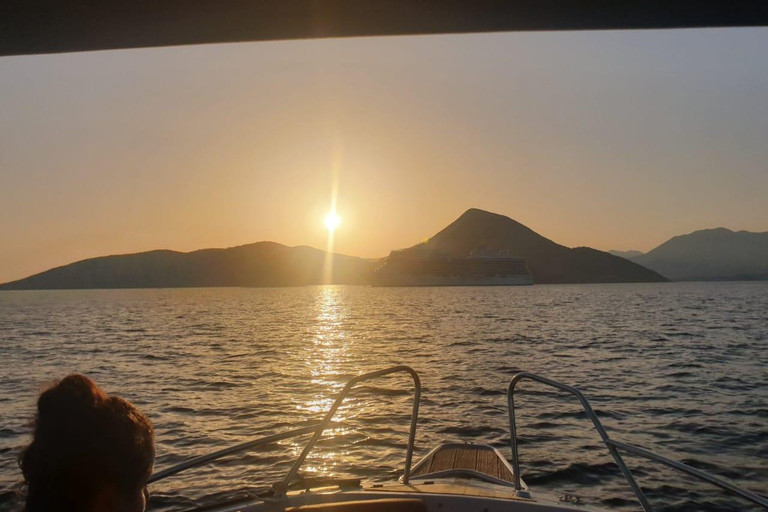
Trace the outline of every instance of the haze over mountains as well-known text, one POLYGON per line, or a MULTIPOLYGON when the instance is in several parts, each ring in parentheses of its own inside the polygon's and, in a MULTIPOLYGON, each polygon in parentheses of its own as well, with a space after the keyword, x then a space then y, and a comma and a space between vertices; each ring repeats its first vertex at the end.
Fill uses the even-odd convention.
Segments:
MULTIPOLYGON (((634 251, 616 251, 612 254, 586 247, 568 248, 542 236, 511 218, 477 209, 470 209, 426 242, 409 248, 404 251, 433 251, 456 257, 466 257, 474 251, 499 252, 525 259, 536 284, 573 283, 659 282, 669 280, 768 279, 768 233, 734 232, 723 228, 704 230, 674 238, 645 254, 634 251)), ((165 250, 92 258, 49 270, 23 279, 0 285, 4 290, 47 289, 199 287, 241 286, 245 287, 314 285, 325 283, 326 259, 331 258, 333 270, 331 284, 368 284, 372 272, 386 261, 333 254, 307 246, 289 247, 275 242, 259 242, 226 249, 205 249, 187 253, 165 250)))
POLYGON ((634 250, 624 251, 614 250, 610 250, 609 253, 616 256, 622 257, 626 259, 630 259, 644 254, 640 251, 634 250))
MULTIPOLYGON (((187 253, 165 250, 92 258, 49 270, 24 279, 0 285, 0 289, 66 289, 121 288, 212 287, 241 286, 246 287, 299 286, 323 283, 326 252, 306 246, 290 247, 272 242, 261 242, 225 249, 205 249, 187 253)), ((376 261, 340 255, 331 255, 333 266, 333 282, 339 284, 363 284, 365 276, 376 266, 376 261)))
MULTIPOLYGON (((305 246, 289 247, 272 242, 258 243, 226 249, 207 249, 186 253, 164 250, 89 259, 60 267, 13 282, 0 285, 0 289, 60 289, 233 286, 298 286, 324 283, 324 272, 327 252, 305 246)), ((478 249, 506 252, 525 259, 537 283, 629 282, 656 282, 665 280, 662 276, 639 265, 604 252, 584 247, 571 249, 552 242, 510 218, 472 208, 428 241, 427 246, 461 258, 478 249)), ((331 255, 333 265, 332 284, 368 284, 371 272, 383 262, 341 255, 331 255)))
POLYGON ((673 280, 768 280, 768 232, 758 233, 743 231, 735 232, 725 228, 716 228, 697 231, 686 235, 676 236, 646 254, 631 256, 631 260, 656 271, 673 280))

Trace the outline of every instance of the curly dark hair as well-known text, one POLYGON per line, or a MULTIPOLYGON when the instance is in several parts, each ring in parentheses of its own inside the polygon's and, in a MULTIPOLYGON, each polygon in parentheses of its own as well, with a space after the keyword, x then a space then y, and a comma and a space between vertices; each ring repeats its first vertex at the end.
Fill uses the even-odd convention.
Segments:
POLYGON ((26 512, 80 512, 91 509, 98 494, 108 486, 114 486, 119 492, 129 493, 138 490, 151 470, 155 454, 153 428, 148 418, 129 402, 119 397, 109 396, 90 379, 82 375, 71 374, 46 390, 38 398, 32 443, 20 454, 19 465, 23 474, 26 491, 26 512))

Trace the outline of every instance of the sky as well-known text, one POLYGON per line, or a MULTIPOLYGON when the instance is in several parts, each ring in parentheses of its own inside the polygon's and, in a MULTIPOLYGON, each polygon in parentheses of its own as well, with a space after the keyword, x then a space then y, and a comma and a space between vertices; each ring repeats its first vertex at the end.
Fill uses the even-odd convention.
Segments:
POLYGON ((507 215, 562 245, 647 251, 676 235, 719 226, 737 230, 768 231, 768 28, 658 31, 555 32, 368 38, 228 44, 0 58, 0 283, 86 258, 164 248, 185 251, 211 247, 228 247, 265 240, 325 248, 328 236, 323 222, 334 197, 341 224, 335 235, 335 252, 377 258, 430 237, 472 206, 507 215))

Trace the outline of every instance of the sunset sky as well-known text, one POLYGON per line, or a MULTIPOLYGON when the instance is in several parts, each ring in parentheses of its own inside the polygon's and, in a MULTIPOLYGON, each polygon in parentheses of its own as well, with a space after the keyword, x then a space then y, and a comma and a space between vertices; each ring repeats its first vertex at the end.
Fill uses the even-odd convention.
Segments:
POLYGON ((325 248, 327 232, 323 224, 336 183, 339 225, 335 242, 336 252, 375 258, 430 237, 472 206, 507 215, 566 246, 648 250, 675 235, 715 226, 768 232, 768 28, 662 31, 538 33, 405 37, 233 44, 43 56, 0 57, 0 283, 88 257, 165 248, 185 251, 209 247, 225 247, 266 240, 325 248))

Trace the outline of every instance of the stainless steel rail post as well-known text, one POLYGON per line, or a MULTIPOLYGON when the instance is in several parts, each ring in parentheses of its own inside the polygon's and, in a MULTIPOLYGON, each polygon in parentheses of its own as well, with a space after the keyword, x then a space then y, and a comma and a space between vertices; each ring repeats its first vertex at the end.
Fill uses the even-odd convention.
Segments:
POLYGON ((510 381, 507 393, 513 465, 516 493, 521 491, 521 479, 519 465, 519 459, 515 417, 514 396, 514 391, 518 382, 523 379, 529 379, 569 393, 577 397, 588 416, 592 422, 622 473, 646 512, 651 512, 652 508, 650 504, 629 470, 615 446, 610 443, 609 437, 584 395, 576 388, 527 372, 521 372, 514 375, 510 381))
POLYGON ((763 507, 768 509, 768 499, 755 493, 736 486, 718 477, 680 462, 657 454, 645 449, 630 444, 608 439, 607 443, 620 450, 658 462, 677 470, 708 482, 763 507))
POLYGON ((314 425, 296 429, 246 442, 211 453, 190 459, 179 464, 152 474, 147 482, 150 484, 189 469, 218 459, 231 454, 243 451, 260 446, 304 435, 315 432, 319 427, 319 423, 315 423, 314 425))
POLYGON ((404 372, 409 374, 414 381, 415 389, 406 457, 403 479, 404 485, 409 483, 419 406, 421 390, 420 380, 417 373, 411 368, 407 366, 398 366, 372 372, 355 377, 348 382, 339 394, 331 407, 324 417, 314 434, 282 481, 274 485, 276 496, 284 495, 287 491, 288 487, 306 458, 330 423, 337 410, 353 387, 360 382, 371 380, 394 373, 404 372))
POLYGON ((588 416, 641 504, 646 512, 652 509, 646 497, 638 485, 619 453, 620 450, 657 462, 715 485, 763 507, 768 509, 768 499, 755 493, 740 488, 720 478, 677 461, 662 456, 645 449, 629 444, 610 439, 587 399, 578 389, 528 372, 521 372, 514 375, 510 381, 507 393, 515 485, 516 492, 521 491, 521 478, 519 472, 519 459, 515 417, 514 398, 514 391, 518 382, 523 379, 529 379, 569 393, 577 397, 588 416))

